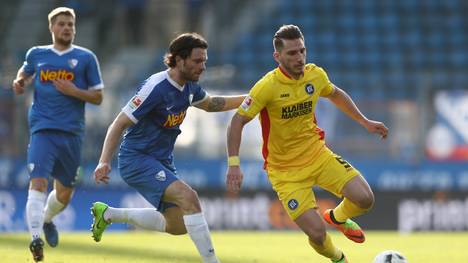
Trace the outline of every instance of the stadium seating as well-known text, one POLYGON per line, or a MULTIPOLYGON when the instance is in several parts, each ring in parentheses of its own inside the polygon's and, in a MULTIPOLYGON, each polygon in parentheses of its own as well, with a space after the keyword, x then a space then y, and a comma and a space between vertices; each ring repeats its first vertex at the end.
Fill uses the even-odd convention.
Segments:
POLYGON ((301 0, 295 1, 281 0, 267 20, 263 20, 242 35, 232 51, 235 55, 224 55, 239 69, 233 86, 248 89, 256 79, 274 66, 272 55, 271 38, 277 28, 282 24, 294 23, 300 26, 305 34, 308 51, 308 60, 324 67, 329 73, 332 80, 337 84, 344 87, 354 96, 375 96, 378 98, 414 99, 418 92, 414 89, 437 88, 459 88, 468 84, 468 75, 462 73, 468 69, 468 37, 465 33, 468 26, 468 21, 464 16, 468 10, 468 4, 458 0, 439 1, 433 0, 421 2, 416 0, 402 1, 317 1, 301 0))

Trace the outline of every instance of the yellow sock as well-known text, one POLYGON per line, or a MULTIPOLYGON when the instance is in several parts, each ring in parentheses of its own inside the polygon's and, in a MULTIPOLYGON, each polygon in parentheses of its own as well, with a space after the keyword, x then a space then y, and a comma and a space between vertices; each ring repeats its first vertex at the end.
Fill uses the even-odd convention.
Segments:
POLYGON ((333 214, 335 219, 340 222, 344 222, 349 218, 355 217, 365 213, 368 209, 361 208, 346 198, 344 198, 342 202, 334 209, 333 210, 333 214))
POLYGON ((342 256, 343 255, 342 251, 335 247, 328 233, 326 233, 326 237, 323 243, 323 245, 318 245, 309 239, 309 244, 313 247, 316 252, 330 259, 335 260, 339 260, 342 256))

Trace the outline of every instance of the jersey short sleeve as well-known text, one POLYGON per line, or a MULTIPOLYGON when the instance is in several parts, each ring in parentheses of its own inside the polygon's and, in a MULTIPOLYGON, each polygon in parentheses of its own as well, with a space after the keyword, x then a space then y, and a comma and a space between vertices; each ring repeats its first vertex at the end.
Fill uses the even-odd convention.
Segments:
POLYGON ((104 88, 103 82, 102 79, 98 60, 94 53, 90 52, 90 58, 87 70, 86 71, 86 77, 87 81, 89 84, 89 89, 95 89, 95 90, 104 88))
POLYGON ((268 86, 268 80, 264 78, 255 84, 239 107, 237 111, 238 114, 251 118, 254 118, 268 103, 271 98, 271 92, 265 92, 265 90, 268 86))
POLYGON ((194 98, 189 98, 190 102, 190 105, 193 106, 198 104, 205 100, 207 97, 208 99, 208 93, 199 85, 194 83, 192 87, 191 88, 191 93, 193 97, 194 98))
POLYGON ((327 74, 321 67, 317 67, 317 70, 316 68, 319 77, 318 82, 319 80, 320 92, 320 96, 325 96, 329 95, 333 92, 334 88, 333 84, 332 84, 328 78, 327 74))
POLYGON ((34 48, 29 49, 26 54, 25 56, 25 60, 23 64, 23 71, 28 75, 32 75, 35 73, 34 60, 34 52, 35 54, 36 47, 32 47, 34 48))
POLYGON ((122 109, 122 110, 135 124, 156 106, 160 101, 160 95, 159 97, 155 88, 154 82, 149 77, 142 85, 138 91, 128 102, 122 109))

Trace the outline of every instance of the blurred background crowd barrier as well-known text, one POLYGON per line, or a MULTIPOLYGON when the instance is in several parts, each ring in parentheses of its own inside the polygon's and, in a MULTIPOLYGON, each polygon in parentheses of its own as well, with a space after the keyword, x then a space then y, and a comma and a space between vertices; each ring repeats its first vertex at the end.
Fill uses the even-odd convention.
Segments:
MULTIPOLYGON (((146 77, 165 68, 162 59, 169 41, 178 33, 195 30, 205 36, 209 43, 207 69, 199 83, 212 94, 231 94, 246 93, 259 78, 276 66, 272 56, 272 37, 280 25, 293 23, 300 26, 305 36, 308 61, 325 68, 332 82, 347 91, 368 117, 385 122, 390 129, 389 138, 382 142, 325 101, 320 101, 317 111, 318 124, 326 131, 326 141, 332 149, 359 169, 368 180, 376 194, 376 208, 359 220, 373 229, 391 229, 405 232, 429 230, 466 231, 468 227, 468 32, 468 2, 461 0, 354 1, 266 0, 99 0, 72 0, 66 1, 44 0, 0 0, 0 231, 25 231, 24 210, 28 180, 25 159, 28 141, 27 110, 31 102, 32 92, 15 98, 10 87, 28 49, 33 46, 51 44, 47 21, 47 13, 56 6, 70 6, 77 12, 77 32, 75 43, 93 50, 99 58, 105 86, 104 101, 101 106, 87 105, 87 124, 79 189, 71 205, 58 221, 59 228, 74 230, 88 229, 91 218, 87 220, 90 203, 97 200, 107 201, 116 206, 148 206, 146 202, 121 181, 114 163, 110 186, 95 186, 90 177, 98 159, 107 127, 146 77)), ((283 229, 294 228, 274 196, 262 167, 260 126, 255 120, 244 130, 241 156, 245 178, 242 195, 235 197, 227 195, 224 187, 226 126, 234 112, 214 114, 191 109, 181 128, 183 132, 176 146, 175 157, 179 175, 201 193, 208 222, 215 229, 283 229)), ((321 208, 331 207, 339 201, 335 198, 318 190, 321 208)))

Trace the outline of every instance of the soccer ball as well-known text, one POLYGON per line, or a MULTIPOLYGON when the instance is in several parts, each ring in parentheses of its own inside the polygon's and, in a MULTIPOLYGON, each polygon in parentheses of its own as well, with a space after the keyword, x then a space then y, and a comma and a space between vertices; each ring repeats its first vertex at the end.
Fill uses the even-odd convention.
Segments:
POLYGON ((373 262, 374 263, 408 263, 408 261, 406 259, 400 252, 392 250, 388 250, 380 253, 376 256, 373 262))

